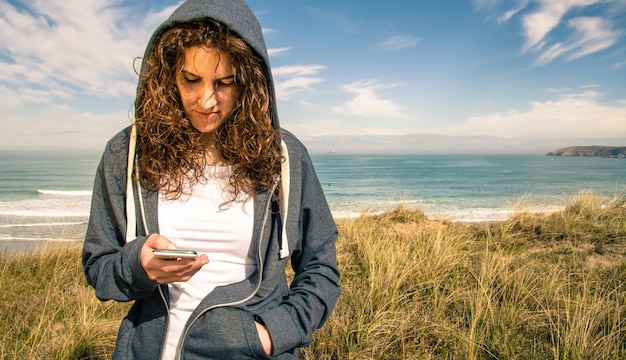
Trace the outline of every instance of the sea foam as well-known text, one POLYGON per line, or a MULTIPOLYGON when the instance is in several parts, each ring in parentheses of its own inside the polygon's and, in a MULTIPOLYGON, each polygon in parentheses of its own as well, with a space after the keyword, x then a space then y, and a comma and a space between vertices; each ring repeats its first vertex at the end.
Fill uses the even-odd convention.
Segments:
POLYGON ((66 196, 90 196, 92 195, 92 191, 82 190, 66 191, 68 190, 51 190, 39 189, 36 191, 40 194, 45 195, 66 196))

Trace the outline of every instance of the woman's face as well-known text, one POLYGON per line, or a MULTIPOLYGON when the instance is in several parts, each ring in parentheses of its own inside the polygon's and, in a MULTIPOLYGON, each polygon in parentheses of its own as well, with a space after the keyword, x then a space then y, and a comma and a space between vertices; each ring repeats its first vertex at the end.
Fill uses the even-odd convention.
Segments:
POLYGON ((176 78, 176 84, 180 94, 184 110, 195 129, 206 135, 215 135, 215 131, 225 120, 233 109, 236 102, 234 79, 235 72, 228 55, 221 53, 213 48, 195 46, 184 49, 184 63, 182 69, 176 78))

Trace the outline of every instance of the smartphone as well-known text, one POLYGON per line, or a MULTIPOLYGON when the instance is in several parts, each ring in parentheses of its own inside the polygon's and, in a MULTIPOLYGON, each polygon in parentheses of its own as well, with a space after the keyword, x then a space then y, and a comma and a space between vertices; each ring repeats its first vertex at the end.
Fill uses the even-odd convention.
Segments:
POLYGON ((154 256, 160 259, 176 260, 179 259, 195 259, 198 255, 196 251, 190 250, 181 250, 175 249, 177 250, 163 249, 153 249, 154 256))

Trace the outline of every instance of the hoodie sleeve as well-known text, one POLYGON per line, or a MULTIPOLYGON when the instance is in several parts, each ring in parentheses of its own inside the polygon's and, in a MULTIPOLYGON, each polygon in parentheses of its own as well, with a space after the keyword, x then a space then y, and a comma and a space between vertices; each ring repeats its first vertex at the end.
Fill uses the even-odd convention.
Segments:
POLYGON ((275 355, 299 346, 306 346, 311 342, 314 331, 321 327, 328 318, 336 303, 340 294, 340 274, 336 259, 336 243, 338 232, 327 202, 310 159, 304 147, 289 134, 285 134, 284 139, 290 147, 290 157, 294 164, 291 168, 291 185, 289 211, 289 220, 287 228, 290 246, 293 250, 290 261, 296 275, 290 285, 289 294, 280 306, 258 315, 268 328, 272 338, 275 355))
POLYGON ((128 142, 128 129, 117 134, 107 145, 95 176, 90 215, 82 253, 82 263, 88 283, 94 287, 97 298, 103 300, 129 301, 149 296, 157 288, 157 283, 148 278, 140 263, 140 253, 147 236, 141 236, 134 240, 126 243, 124 237, 126 229, 125 201, 126 165, 128 142))

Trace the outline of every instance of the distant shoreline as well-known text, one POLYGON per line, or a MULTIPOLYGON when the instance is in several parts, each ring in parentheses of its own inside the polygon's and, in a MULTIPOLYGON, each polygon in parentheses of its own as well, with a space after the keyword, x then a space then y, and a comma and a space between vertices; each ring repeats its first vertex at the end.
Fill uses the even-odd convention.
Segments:
POLYGON ((615 147, 613 146, 569 146, 571 147, 560 148, 553 152, 548 152, 545 156, 591 156, 607 158, 626 158, 626 146, 615 147))

